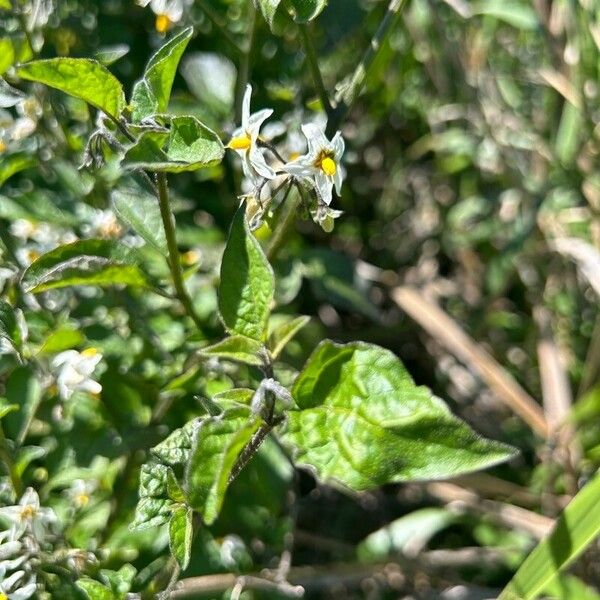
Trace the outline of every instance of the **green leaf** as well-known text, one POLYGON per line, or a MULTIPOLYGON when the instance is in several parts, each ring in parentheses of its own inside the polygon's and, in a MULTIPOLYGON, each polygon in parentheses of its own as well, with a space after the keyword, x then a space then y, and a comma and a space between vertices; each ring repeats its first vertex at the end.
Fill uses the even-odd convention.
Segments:
POLYGON ((19 440, 19 443, 23 443, 25 434, 42 398, 42 388, 40 383, 33 368, 27 365, 23 365, 14 369, 7 380, 5 395, 9 404, 17 404, 20 408, 19 414, 11 414, 7 416, 6 422, 8 426, 7 431, 8 436, 19 440))
POLYGON ((131 169, 141 169, 156 172, 169 172, 176 173, 195 170, 212 166, 219 163, 224 155, 224 148, 219 136, 193 116, 180 116, 171 118, 171 125, 166 150, 163 150, 161 142, 154 131, 143 133, 135 144, 129 148, 123 159, 122 164, 131 169))
POLYGON ((39 82, 85 101, 114 118, 118 119, 125 105, 125 98, 122 86, 118 79, 99 62, 91 59, 61 57, 57 58, 34 61, 24 64, 17 69, 17 74, 24 79, 39 82))
POLYGON ((426 388, 416 386, 400 361, 394 354, 377 346, 358 342, 345 345, 325 341, 315 351, 294 384, 292 394, 300 410, 288 412, 288 426, 284 439, 293 449, 298 462, 314 467, 322 480, 334 479, 356 490, 364 490, 390 482, 445 478, 491 466, 508 459, 515 454, 515 450, 507 445, 487 440, 477 435, 463 422, 451 414, 446 405, 426 388))
POLYGON ((263 346, 261 343, 253 339, 240 335, 233 335, 211 346, 204 348, 200 351, 200 356, 212 357, 216 357, 243 363, 259 367, 263 365, 263 361, 260 356, 263 346))
POLYGON ((22 340, 21 337, 21 333, 13 307, 4 300, 0 300, 0 337, 3 337, 9 340, 13 347, 20 348, 22 340))
POLYGON ((194 429, 199 420, 195 419, 190 421, 183 427, 175 430, 161 443, 151 449, 151 454, 164 464, 171 466, 187 463, 192 447, 192 439, 194 429))
POLYGON ((0 75, 2 75, 11 67, 15 64, 21 62, 25 62, 34 56, 25 35, 20 37, 8 37, 0 38, 0 75))
POLYGON ((11 154, 3 157, 0 163, 0 186, 11 177, 17 173, 33 167, 37 165, 37 161, 29 154, 22 152, 11 154))
POLYGON ((527 558, 499 597, 499 600, 531 600, 537 598, 562 570, 569 566, 600 534, 600 512, 597 508, 600 504, 600 472, 575 496, 558 518, 552 532, 543 540, 538 545, 527 558))
POLYGON ((229 410, 235 408, 247 407, 250 406, 255 390, 244 388, 235 388, 215 394, 213 398, 214 403, 223 411, 229 410))
POLYGON ((139 500, 136 508, 134 520, 130 525, 130 529, 135 529, 139 530, 152 528, 164 524, 169 520, 172 510, 173 503, 168 498, 160 498, 146 497, 139 500))
POLYGON ((171 553, 176 559, 182 570, 186 569, 189 563, 191 552, 193 532, 193 526, 192 519, 193 513, 190 508, 182 507, 175 509, 169 523, 169 541, 171 553))
POLYGON ((139 492, 140 498, 151 497, 157 498, 166 497, 168 493, 167 488, 168 477, 171 470, 168 466, 162 464, 152 463, 147 463, 142 466, 140 473, 139 492))
POLYGON ((418 553, 434 535, 451 524, 456 520, 456 515, 443 508, 423 508, 403 516, 382 528, 372 533, 357 546, 357 555, 361 561, 372 561, 385 560, 388 556, 409 551, 414 554, 418 553))
POLYGON ((59 327, 50 333, 43 343, 39 351, 40 354, 51 354, 61 352, 65 350, 70 349, 82 344, 85 340, 85 337, 81 331, 70 326, 65 325, 59 327))
POLYGON ((535 12, 529 4, 513 0, 481 0, 471 4, 472 15, 484 15, 494 17, 505 22, 513 27, 524 30, 535 30, 539 25, 535 12))
POLYGON ((175 36, 160 48, 151 58, 146 67, 143 79, 135 84, 132 96, 132 117, 134 121, 140 121, 146 117, 159 113, 165 113, 167 109, 173 83, 179 62, 193 34, 191 26, 175 36))
POLYGON ((576 577, 568 574, 560 574, 552 583, 544 588, 544 595, 558 600, 600 600, 600 594, 595 591, 576 577))
POLYGON ((290 0, 294 15, 295 20, 300 23, 306 23, 316 18, 323 10, 327 4, 327 0, 290 0))
POLYGON ((84 592, 89 600, 120 600, 118 595, 114 594, 110 589, 99 582, 89 578, 85 577, 76 581, 76 585, 84 592))
POLYGON ((186 492, 190 505, 201 514, 205 523, 209 525, 215 521, 221 509, 229 481, 229 477, 237 459, 260 425, 258 420, 249 421, 250 413, 246 408, 227 412, 218 417, 211 417, 203 420, 195 433, 192 452, 186 471, 186 492))
POLYGON ((255 7, 258 8, 269 25, 272 29, 276 12, 279 7, 281 0, 254 0, 255 7))
POLYGON ((39 446, 26 446, 19 449, 16 455, 14 463, 14 470, 17 476, 21 477, 29 465, 35 460, 42 457, 46 454, 46 450, 39 446))
POLYGON ((106 286, 118 284, 149 287, 149 283, 140 269, 135 264, 135 250, 115 241, 87 239, 60 246, 40 257, 27 268, 23 275, 22 283, 26 291, 36 293, 42 292, 47 290, 77 285, 95 285, 106 286))
POLYGON ((305 316, 300 316, 286 321, 276 327, 269 333, 268 344, 273 359, 277 359, 285 347, 301 329, 309 323, 311 317, 305 316))
POLYGON ((236 212, 231 227, 221 266, 221 280, 219 288, 219 310, 225 326, 230 333, 238 333, 259 341, 264 341, 266 336, 268 320, 274 293, 274 277, 272 269, 258 242, 250 231, 247 223, 245 202, 243 202, 236 212))
POLYGON ((166 257, 168 253, 166 237, 157 199, 139 188, 115 189, 112 194, 112 201, 115 212, 120 219, 148 243, 166 257))

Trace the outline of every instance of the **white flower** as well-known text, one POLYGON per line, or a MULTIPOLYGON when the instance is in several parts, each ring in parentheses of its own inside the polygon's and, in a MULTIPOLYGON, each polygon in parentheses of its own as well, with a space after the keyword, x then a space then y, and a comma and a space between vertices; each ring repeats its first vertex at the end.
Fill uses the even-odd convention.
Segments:
POLYGON ((185 5, 189 3, 182 0, 138 0, 138 4, 144 7, 150 5, 151 10, 155 13, 156 17, 155 26, 157 32, 161 34, 166 33, 171 26, 182 19, 185 5))
POLYGON ((85 233, 93 237, 99 237, 104 239, 117 238, 123 233, 123 229, 117 219, 114 213, 110 210, 96 210, 93 215, 89 224, 85 228, 85 233))
POLYGON ((30 577, 27 583, 23 585, 22 580, 26 573, 22 570, 16 572, 6 577, 6 569, 0 565, 0 600, 27 600, 35 593, 36 589, 35 576, 30 577))
POLYGON ((321 128, 314 124, 307 124, 302 126, 302 131, 307 139, 308 145, 308 153, 286 164, 282 169, 297 177, 311 182, 317 191, 320 199, 328 206, 332 200, 332 190, 334 186, 339 196, 343 180, 343 173, 340 162, 345 149, 345 144, 339 130, 330 142, 321 128))
POLYGON ((90 377, 96 367, 102 358, 102 354, 98 352, 95 348, 88 348, 81 353, 75 350, 68 350, 60 353, 52 360, 52 369, 60 369, 57 378, 57 383, 60 395, 65 400, 70 398, 75 391, 79 390, 95 394, 99 394, 102 390, 102 386, 96 381, 90 377))
POLYGON ((272 115, 273 109, 264 109, 250 115, 250 106, 252 87, 248 85, 243 99, 241 127, 234 131, 228 147, 237 152, 242 159, 242 165, 245 176, 254 181, 257 175, 262 178, 273 179, 277 176, 275 171, 267 164, 262 150, 258 144, 259 132, 264 121, 272 115))
POLYGON ((56 522, 57 518, 53 510, 49 508, 40 506, 39 498, 37 492, 32 488, 27 488, 18 505, 4 507, 0 508, 0 516, 11 522, 10 539, 14 541, 20 539, 26 531, 29 531, 38 542, 44 539, 47 527, 56 522))
POLYGON ((88 504, 94 491, 96 490, 96 483, 92 480, 85 481, 81 479, 77 479, 73 483, 70 489, 67 490, 67 494, 77 509, 78 508, 85 508, 88 504))

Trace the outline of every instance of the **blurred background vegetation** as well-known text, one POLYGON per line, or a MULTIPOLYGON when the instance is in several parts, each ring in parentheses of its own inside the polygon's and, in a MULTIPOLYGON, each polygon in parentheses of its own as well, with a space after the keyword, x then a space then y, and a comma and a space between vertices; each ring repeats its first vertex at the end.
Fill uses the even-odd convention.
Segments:
MULTIPOLYGON (((282 552, 293 550, 293 565, 314 565, 308 590, 316 598, 494 598, 560 510, 600 464, 600 170, 600 8, 595 0, 411 0, 370 72, 366 88, 343 125, 347 179, 335 207, 345 212, 329 235, 309 220, 299 219, 275 260, 280 312, 312 316, 311 323, 285 351, 290 379, 319 339, 372 341, 396 352, 419 384, 428 385, 479 432, 522 449, 519 458, 488 473, 448 483, 393 486, 359 496, 317 485, 309 473, 300 473, 292 520, 285 515, 291 472, 269 445, 232 488, 219 523, 198 533, 188 575, 252 571, 276 566, 282 552)), ((85 397, 58 410, 49 395, 32 429, 33 442, 46 450, 43 466, 34 458, 24 467, 24 478, 40 486, 57 512, 68 510, 69 498, 58 493, 77 477, 99 481, 95 498, 67 533, 71 544, 90 550, 110 548, 102 566, 111 568, 130 561, 138 570, 138 589, 163 575, 166 535, 154 531, 132 534, 127 529, 135 503, 140 452, 199 412, 195 395, 213 395, 233 385, 229 366, 184 364, 191 348, 219 337, 215 285, 220 256, 240 189, 240 167, 231 157, 218 167, 169 178, 177 212, 179 242, 191 292, 205 329, 199 335, 183 316, 166 310, 164 300, 125 290, 85 291, 49 299, 26 313, 31 339, 45 354, 89 340, 106 358, 101 404, 85 397)), ((45 251, 15 234, 14 223, 22 219, 87 236, 96 210, 110 209, 110 194, 120 174, 112 161, 96 171, 77 169, 95 118, 84 104, 49 89, 12 80, 10 65, 27 57, 15 13, 0 11, 0 72, 28 96, 22 112, 35 123, 28 135, 14 134, 15 110, 1 109, 0 224, 6 262, 22 269, 27 263, 18 250, 45 251)), ((248 67, 256 108, 273 107, 285 130, 321 109, 295 23, 278 16, 273 33, 247 0, 185 2, 182 18, 169 31, 191 24, 196 28, 175 83, 171 111, 197 115, 225 139, 235 125, 236 72, 248 67), (245 67, 238 54, 255 28, 250 64, 245 67)), ((129 92, 151 53, 163 42, 153 11, 127 0, 38 2, 51 11, 31 36, 40 56, 119 57, 110 67, 129 92)), ((355 67, 388 7, 383 0, 332 0, 311 27, 326 88, 332 92, 355 67)), ((598 546, 592 547, 549 598, 598 598, 591 588, 600 584, 598 546)), ((13 374, 13 356, 0 357, 6 398, 23 392, 13 374)), ((165 267, 148 252, 148 269, 164 277, 165 267)), ((277 214, 257 234, 268 243, 277 214)), ((19 288, 6 278, 4 292, 15 297, 19 288)), ((236 367, 236 377, 254 381, 253 373, 236 367)), ((55 598, 71 597, 59 586, 55 598)))

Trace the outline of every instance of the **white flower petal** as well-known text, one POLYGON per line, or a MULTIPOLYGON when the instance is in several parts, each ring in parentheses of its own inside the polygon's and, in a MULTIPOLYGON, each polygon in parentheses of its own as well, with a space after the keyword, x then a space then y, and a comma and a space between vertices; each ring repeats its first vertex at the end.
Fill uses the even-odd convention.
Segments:
POLYGON ((31 582, 26 585, 13 593, 9 594, 9 600, 28 600, 36 591, 37 587, 35 582, 31 582))
POLYGON ((336 163, 337 161, 338 163, 344 153, 345 149, 345 142, 339 130, 335 135, 331 142, 331 145, 335 154, 336 163))
POLYGON ((322 200, 325 204, 330 205, 332 200, 332 196, 333 180, 322 172, 315 173, 315 184, 318 191, 322 200))
POLYGON ((321 150, 329 147, 329 143, 322 129, 314 123, 309 123, 302 126, 302 131, 307 139, 309 147, 309 153, 313 153, 317 154, 321 150))
POLYGON ((250 118, 250 107, 252 91, 252 85, 248 84, 243 98, 242 109, 242 129, 247 129, 250 118))
POLYGON ((262 151, 253 144, 248 153, 250 162, 255 171, 261 176, 267 179, 274 179, 276 175, 275 171, 267 164, 262 151))
POLYGON ((273 113, 273 109, 263 109, 249 116, 247 127, 247 130, 251 135, 253 142, 257 139, 259 132, 260 128, 264 121, 270 117, 273 113))

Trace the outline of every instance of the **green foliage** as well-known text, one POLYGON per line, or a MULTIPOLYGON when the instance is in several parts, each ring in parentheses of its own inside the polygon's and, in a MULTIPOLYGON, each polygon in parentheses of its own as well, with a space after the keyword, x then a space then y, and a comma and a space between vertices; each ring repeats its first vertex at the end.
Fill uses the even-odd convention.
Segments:
POLYGON ((253 339, 240 335, 233 335, 209 347, 202 349, 201 354, 207 357, 212 356, 227 360, 232 360, 259 367, 263 365, 264 361, 261 357, 261 352, 263 351, 263 347, 261 343, 253 339))
POLYGON ((499 596, 499 600, 532 600, 538 597, 561 571, 569 566, 600 534, 600 516, 596 509, 600 500, 600 475, 597 474, 575 497, 560 515, 550 535, 537 546, 521 566, 509 584, 499 596))
POLYGON ((392 353, 377 346, 360 343, 339 345, 326 340, 317 348, 294 384, 292 394, 299 410, 290 412, 288 429, 284 439, 293 447, 296 461, 314 467, 323 480, 333 479, 359 491, 391 482, 446 478, 493 465, 513 457, 516 450, 502 444, 483 439, 450 413, 445 404, 426 389, 415 385, 401 363, 392 353))
POLYGON ((99 62, 89 59, 57 58, 29 62, 21 66, 17 70, 18 75, 23 79, 39 82, 62 91, 85 101, 117 120, 125 106, 125 97, 121 83, 99 62))
POLYGON ((235 214, 231 227, 221 266, 221 280, 219 288, 219 310, 224 324, 229 332, 240 334, 260 342, 266 340, 268 323, 274 292, 274 277, 273 272, 258 242, 250 231, 247 221, 245 203, 242 203, 235 214))

